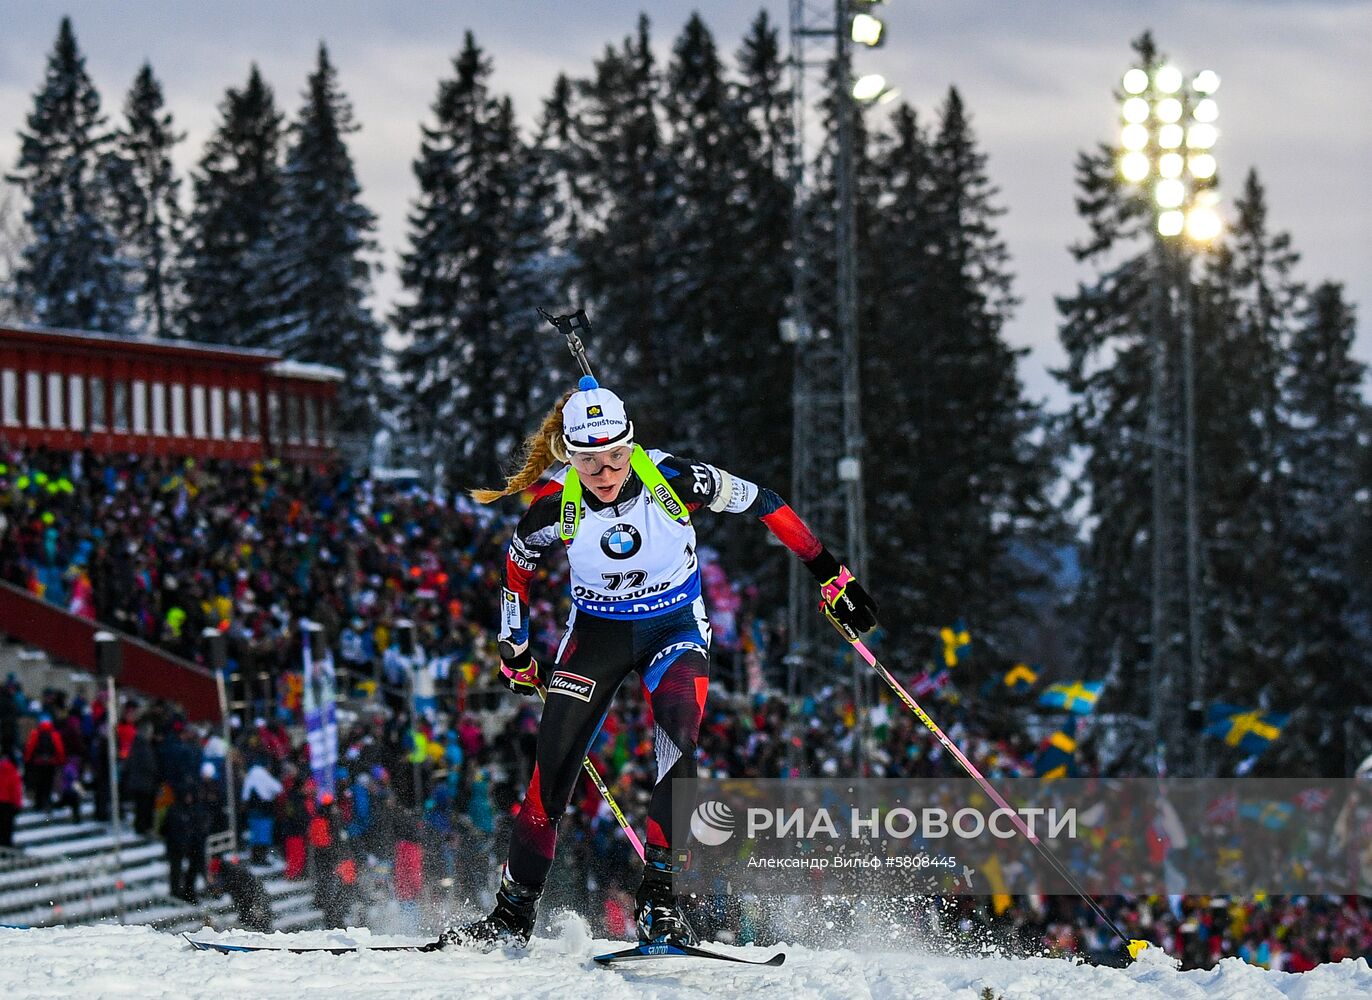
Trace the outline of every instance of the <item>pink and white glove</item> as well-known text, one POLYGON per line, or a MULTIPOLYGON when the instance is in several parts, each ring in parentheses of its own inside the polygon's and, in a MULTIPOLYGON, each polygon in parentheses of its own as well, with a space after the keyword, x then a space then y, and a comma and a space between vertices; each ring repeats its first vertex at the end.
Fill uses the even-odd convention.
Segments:
POLYGON ((821 610, 848 635, 853 638, 874 628, 877 623, 877 606, 875 602, 853 575, 846 566, 840 566, 837 574, 821 585, 821 610))
POLYGON ((502 639, 498 645, 502 663, 498 673, 501 683, 509 690, 522 696, 529 696, 537 693, 544 683, 541 667, 531 656, 527 642, 518 647, 502 639))

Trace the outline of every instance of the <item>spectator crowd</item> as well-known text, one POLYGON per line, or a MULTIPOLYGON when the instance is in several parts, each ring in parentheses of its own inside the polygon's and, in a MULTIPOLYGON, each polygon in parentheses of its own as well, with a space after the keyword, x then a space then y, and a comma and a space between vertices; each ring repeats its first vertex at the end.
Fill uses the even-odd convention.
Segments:
MULTIPOLYGON (((236 711, 228 738, 183 719, 172 704, 129 700, 118 706, 116 760, 121 803, 135 831, 166 838, 171 894, 193 902, 206 890, 231 892, 245 925, 271 927, 260 879, 272 860, 286 879, 310 879, 329 926, 388 912, 415 929, 485 905, 537 743, 538 708, 493 692, 493 635, 510 518, 455 498, 385 485, 347 470, 31 451, 0 454, 0 578, 79 615, 131 633, 188 659, 203 660, 200 633, 214 627, 227 637, 236 711), (339 761, 328 793, 311 770, 297 670, 302 618, 320 622, 340 671, 339 761), (396 653, 396 625, 413 620, 430 687, 414 684, 396 653), (205 859, 206 840, 232 819, 247 850, 242 857, 205 859)), ((841 683, 796 699, 769 692, 782 645, 736 601, 730 629, 756 666, 744 691, 714 681, 698 748, 701 774, 720 777, 840 776, 857 773, 859 755, 873 775, 933 778, 950 770, 942 750, 912 718, 883 709, 860 756, 854 738, 854 701, 841 683)), ((1262 898, 1162 896, 1106 900, 1119 924, 1201 967, 1231 955, 1289 971, 1372 951, 1372 912, 1365 897, 1262 898)), ((59 691, 27 692, 12 677, 0 690, 0 847, 21 807, 65 810, 92 798, 97 819, 110 817, 104 696, 59 691)), ((629 844, 591 782, 582 781, 568 812, 544 912, 564 906, 591 917, 598 933, 631 937, 636 867, 629 844)), ((994 909, 986 896, 942 899, 928 932, 955 945, 993 939, 1049 954, 1102 954, 1112 945, 1089 911, 1071 897, 1019 897, 994 909)), ((626 685, 590 751, 628 816, 643 816, 654 780, 651 714, 640 692, 626 685)), ((991 780, 1024 773, 1035 741, 964 701, 945 705, 947 730, 991 780)), ((797 932, 781 903, 710 901, 698 916, 722 935, 761 942, 797 932)), ((565 611, 564 566, 544 568, 533 609, 537 646, 550 650, 565 611)))

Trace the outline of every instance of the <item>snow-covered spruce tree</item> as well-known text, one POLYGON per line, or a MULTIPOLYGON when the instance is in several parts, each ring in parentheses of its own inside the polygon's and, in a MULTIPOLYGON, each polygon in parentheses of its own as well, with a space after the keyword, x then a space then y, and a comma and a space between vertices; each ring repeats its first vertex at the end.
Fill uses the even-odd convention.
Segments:
POLYGON ((19 322, 25 313, 16 299, 17 292, 14 283, 20 263, 22 250, 29 240, 24 224, 19 189, 0 177, 0 321, 19 322))
POLYGON ((661 440, 679 423, 667 408, 657 405, 657 391, 664 386, 663 352, 678 349, 673 335, 678 329, 664 309, 663 296, 669 277, 664 221, 670 208, 669 171, 659 123, 659 75, 652 53, 648 18, 641 16, 636 33, 617 48, 609 46, 595 64, 592 77, 577 83, 577 140, 583 151, 581 189, 590 199, 585 212, 578 287, 584 292, 596 328, 597 370, 606 383, 623 391, 643 437, 661 440))
POLYGON ((124 122, 105 161, 112 210, 124 252, 133 264, 132 278, 137 296, 136 329, 149 336, 164 337, 172 335, 175 298, 174 264, 184 229, 184 215, 179 202, 180 183, 172 161, 174 146, 185 138, 175 130, 171 113, 165 109, 162 87, 146 61, 135 77, 124 103, 124 122))
MULTIPOLYGON (((709 414, 731 411, 732 387, 713 377, 715 373, 737 371, 741 331, 734 308, 742 288, 743 259, 735 239, 735 224, 745 216, 746 208, 735 203, 734 196, 742 161, 737 148, 738 131, 730 113, 727 87, 713 37, 699 15, 693 13, 677 39, 663 80, 662 99, 666 158, 671 199, 664 222, 667 273, 661 304, 669 323, 647 357, 655 390, 668 413, 685 413, 694 406, 709 414)), ((673 445, 689 455, 715 454, 717 462, 726 460, 713 427, 706 421, 678 421, 672 435, 673 445)))
POLYGON ((538 210, 522 201, 519 187, 528 165, 509 102, 489 93, 490 63, 469 32, 454 65, 454 76, 441 82, 413 169, 421 190, 410 216, 409 249, 403 254, 400 274, 406 295, 395 314, 395 324, 409 341, 397 360, 404 383, 404 412, 408 426, 431 445, 454 489, 496 483, 531 421, 529 395, 547 378, 547 338, 532 312, 542 295, 530 291, 539 251, 534 238, 538 210))
POLYGON ((272 244, 271 283, 277 296, 261 330, 261 344, 295 360, 327 364, 341 369, 345 375, 338 401, 338 428, 345 433, 369 434, 375 430, 380 404, 383 329, 368 305, 377 266, 376 218, 363 202, 346 137, 359 129, 324 45, 320 46, 298 118, 289 128, 280 217, 272 244))
POLYGON ((584 297, 578 282, 582 258, 582 224, 589 198, 581 186, 587 170, 584 160, 584 151, 577 141, 577 112, 575 87, 569 76, 558 74, 551 93, 545 100, 527 162, 534 172, 530 182, 538 187, 538 200, 543 204, 545 241, 543 264, 551 300, 540 305, 556 314, 584 304, 584 297))
POLYGON ((739 457, 761 477, 784 486, 790 479, 792 348, 781 340, 779 330, 793 282, 790 262, 792 193, 789 156, 792 139, 789 84, 777 29, 762 10, 753 21, 736 56, 737 83, 731 87, 729 133, 735 152, 732 217, 736 250, 728 294, 733 342, 729 349, 734 362, 726 374, 731 383, 729 391, 751 444, 739 457), (758 385, 773 387, 781 391, 758 392, 758 385))
POLYGON ((20 133, 20 153, 14 172, 7 177, 26 195, 28 206, 23 218, 30 236, 14 276, 15 298, 24 318, 44 325, 122 334, 131 333, 134 299, 129 280, 129 263, 121 256, 116 231, 107 213, 108 198, 101 163, 112 138, 100 106, 100 98, 86 70, 69 18, 64 17, 47 63, 44 80, 20 133))
POLYGON ((515 380, 521 391, 512 392, 501 402, 505 412, 504 433, 493 442, 494 451, 506 466, 514 464, 528 429, 537 425, 560 393, 571 386, 569 376, 573 371, 555 333, 538 312, 539 307, 555 313, 577 301, 570 286, 575 271, 577 243, 567 205, 558 198, 559 185, 565 178, 559 170, 549 172, 542 152, 520 142, 510 98, 502 98, 492 135, 498 148, 508 149, 512 177, 503 215, 498 329, 502 344, 499 361, 504 377, 515 380), (567 240, 560 245, 554 241, 560 236, 567 240))
POLYGON ((1363 651, 1372 649, 1372 572, 1367 571, 1372 565, 1372 489, 1366 485, 1372 483, 1372 404, 1363 407, 1358 430, 1355 467, 1357 480, 1362 486, 1355 496, 1357 504, 1354 514, 1349 558, 1354 569, 1349 578, 1353 589, 1351 601, 1355 635, 1363 651))
POLYGON ((1372 643, 1355 622, 1357 580, 1367 575, 1367 565, 1357 563, 1354 542, 1359 518, 1366 518, 1369 507, 1365 479, 1359 479, 1360 431, 1370 409, 1359 394, 1366 367, 1351 355, 1356 329, 1354 312, 1338 282, 1324 282, 1310 292, 1293 321, 1283 374, 1279 449, 1283 473, 1282 528, 1284 572, 1288 582, 1282 616, 1284 675, 1293 703, 1312 709, 1293 735, 1312 774, 1342 774, 1346 765, 1344 714, 1349 704, 1368 704, 1372 691, 1365 667, 1372 655, 1372 643))
POLYGON ((1054 474, 1053 460, 1042 442, 1043 414, 1025 399, 1015 368, 1022 352, 1007 345, 1002 330, 1014 307, 1007 251, 995 225, 1001 210, 960 94, 952 88, 941 108, 936 132, 924 137, 910 111, 896 115, 896 136, 887 148, 890 207, 870 216, 868 245, 879 293, 863 349, 872 383, 863 387, 873 418, 867 474, 881 495, 905 497, 912 505, 911 517, 894 517, 872 540, 885 565, 900 566, 898 585, 908 588, 914 599, 894 602, 893 619, 915 612, 904 633, 916 634, 915 621, 943 625, 964 617, 988 638, 1016 636, 1026 614, 1025 590, 1043 584, 1040 573, 1022 560, 1023 553, 1036 549, 1046 555, 1057 519, 1045 494, 1054 474), (898 426, 898 440, 887 438, 885 419, 898 426))
POLYGON ((1287 477, 1280 449, 1284 433, 1280 408, 1281 371, 1302 291, 1293 274, 1298 259, 1288 234, 1270 231, 1265 193, 1255 173, 1250 173, 1235 207, 1233 226, 1197 287, 1196 372, 1197 459, 1205 596, 1203 650, 1216 697, 1241 704, 1274 698, 1290 707, 1292 677, 1286 664, 1289 639, 1283 619, 1291 598, 1292 574, 1284 553, 1288 526, 1282 506, 1287 477))
MULTIPOLYGON (((935 369, 936 352, 922 325, 934 294, 931 258, 936 246, 929 141, 914 109, 904 103, 892 114, 890 131, 875 138, 874 167, 883 177, 886 194, 869 230, 871 269, 880 293, 873 296, 872 321, 862 330, 862 384, 867 441, 878 444, 884 460, 868 458, 866 473, 871 490, 883 497, 883 522, 868 529, 874 563, 900 568, 887 577, 882 619, 900 614, 900 608, 921 608, 930 591, 929 582, 946 541, 920 522, 934 484, 925 481, 926 461, 919 451, 923 431, 934 430, 933 408, 945 405, 938 386, 948 380, 935 369), (929 537, 941 539, 931 547, 929 537)), ((900 634, 908 633, 908 621, 895 627, 900 634)))
POLYGON ((180 266, 184 296, 180 319, 181 335, 194 340, 243 346, 265 346, 263 334, 279 316, 279 290, 263 286, 276 274, 267 264, 273 259, 277 222, 280 217, 283 180, 280 156, 282 117, 276 109, 272 91, 254 64, 243 89, 229 88, 220 107, 221 123, 209 141, 193 176, 193 204, 180 266))
MULTIPOLYGON (((733 79, 728 83, 723 139, 727 146, 724 165, 729 181, 728 199, 720 211, 731 232, 726 269, 714 268, 723 284, 718 296, 724 312, 718 329, 722 362, 711 376, 716 396, 735 420, 738 431, 712 443, 702 456, 787 494, 791 475, 793 348, 780 339, 780 324, 791 294, 789 145, 791 133, 789 89, 777 30, 763 11, 754 19, 735 57, 733 79)), ((721 519, 713 530, 724 539, 721 547, 737 556, 736 576, 760 582, 779 601, 784 595, 786 553, 737 519, 721 519)))

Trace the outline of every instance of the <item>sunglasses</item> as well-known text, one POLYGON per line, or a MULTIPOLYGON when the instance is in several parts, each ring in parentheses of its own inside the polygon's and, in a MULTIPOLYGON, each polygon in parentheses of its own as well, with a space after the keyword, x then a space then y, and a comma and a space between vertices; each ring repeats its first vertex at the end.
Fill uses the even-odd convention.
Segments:
POLYGON ((606 468, 616 472, 623 469, 631 454, 631 449, 625 445, 604 451, 571 454, 571 463, 578 472, 585 475, 597 475, 606 468))

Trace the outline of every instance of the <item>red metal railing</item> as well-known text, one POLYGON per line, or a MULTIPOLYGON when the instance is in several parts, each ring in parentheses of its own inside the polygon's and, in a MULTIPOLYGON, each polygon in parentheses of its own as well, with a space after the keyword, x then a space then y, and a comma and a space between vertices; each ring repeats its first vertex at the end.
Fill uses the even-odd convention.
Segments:
POLYGON ((93 672, 95 664, 94 632, 103 629, 119 637, 122 650, 122 671, 118 686, 178 703, 191 721, 215 721, 221 716, 214 674, 205 668, 158 649, 138 639, 89 621, 48 603, 9 583, 0 582, 0 631, 45 651, 51 657, 65 661, 81 669, 93 672))

